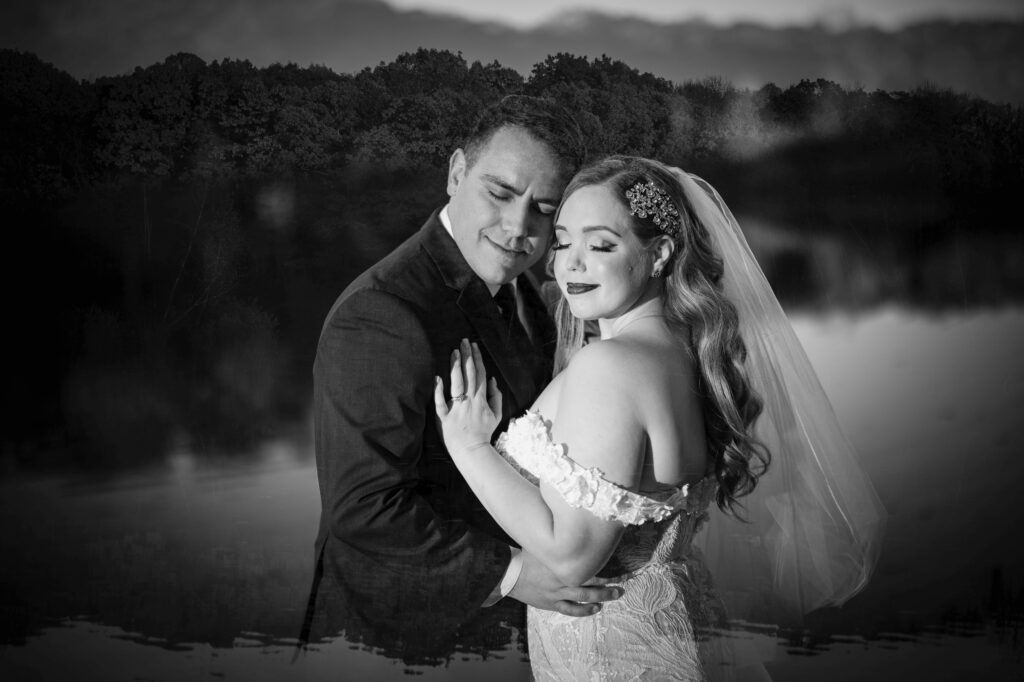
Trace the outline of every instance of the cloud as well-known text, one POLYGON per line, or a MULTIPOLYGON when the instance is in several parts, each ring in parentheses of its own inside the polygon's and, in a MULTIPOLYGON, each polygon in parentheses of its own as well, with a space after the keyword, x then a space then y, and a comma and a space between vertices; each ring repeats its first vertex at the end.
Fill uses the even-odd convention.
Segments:
POLYGON ((528 31, 492 23, 482 24, 452 16, 397 10, 381 0, 308 0, 287 4, 269 0, 223 2, 107 0, 93 4, 83 0, 45 0, 37 4, 20 0, 0 8, 0 44, 33 52, 79 79, 118 74, 158 62, 177 52, 190 52, 207 61, 229 58, 249 60, 258 67, 273 63, 322 64, 340 73, 352 73, 422 47, 461 51, 466 60, 497 61, 526 75, 549 54, 564 52, 593 57, 605 55, 676 82, 718 75, 738 86, 755 88, 769 81, 785 87, 802 79, 827 78, 847 87, 860 85, 867 89, 909 89, 925 83, 976 94, 994 101, 1024 103, 1024 22, 973 23, 939 22, 890 31, 860 26, 845 30, 822 26, 775 28, 751 24, 717 26, 703 22, 662 23, 590 13, 578 14, 572 22, 556 22, 528 31))
POLYGON ((15 1, 0 8, 0 42, 6 47, 30 51, 81 78, 112 75, 160 61, 172 53, 191 52, 207 60, 237 58, 264 64, 279 61, 308 61, 327 56, 325 49, 333 35, 344 36, 346 27, 357 25, 372 36, 384 28, 391 9, 378 0, 307 0, 302 3, 287 4, 269 0, 222 2, 155 0, 136 2, 129 0, 105 0, 97 3, 86 0, 44 0, 40 2, 15 1))

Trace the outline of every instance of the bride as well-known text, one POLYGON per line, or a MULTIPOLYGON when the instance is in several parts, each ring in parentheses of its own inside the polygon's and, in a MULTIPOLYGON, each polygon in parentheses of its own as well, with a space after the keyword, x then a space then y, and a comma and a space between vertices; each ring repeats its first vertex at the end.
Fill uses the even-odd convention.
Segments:
POLYGON ((501 395, 485 375, 479 349, 467 340, 452 353, 451 402, 445 400, 441 378, 436 381, 435 406, 450 456, 483 504, 508 534, 570 586, 600 576, 622 586, 625 594, 591 617, 577 619, 533 608, 528 610, 529 654, 536 679, 735 679, 742 664, 728 644, 725 607, 695 538, 713 511, 711 548, 723 557, 734 605, 779 605, 799 613, 843 601, 863 587, 876 560, 884 512, 842 435, 817 380, 724 202, 703 180, 647 159, 612 156, 580 171, 567 186, 556 219, 551 268, 561 292, 556 376, 531 408, 490 446, 501 412, 501 395), (584 344, 583 323, 597 319, 601 339, 584 344))

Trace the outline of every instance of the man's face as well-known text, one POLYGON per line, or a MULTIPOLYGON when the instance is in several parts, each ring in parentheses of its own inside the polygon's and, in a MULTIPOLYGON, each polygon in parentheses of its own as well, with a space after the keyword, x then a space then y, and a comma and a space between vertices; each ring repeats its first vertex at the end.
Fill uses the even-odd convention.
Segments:
POLYGON ((549 243, 554 213, 566 183, 559 173, 556 159, 547 146, 520 127, 507 126, 498 130, 478 153, 475 162, 470 168, 463 150, 456 150, 450 160, 447 191, 451 198, 448 209, 455 241, 473 271, 493 290, 518 276, 542 257, 549 243))

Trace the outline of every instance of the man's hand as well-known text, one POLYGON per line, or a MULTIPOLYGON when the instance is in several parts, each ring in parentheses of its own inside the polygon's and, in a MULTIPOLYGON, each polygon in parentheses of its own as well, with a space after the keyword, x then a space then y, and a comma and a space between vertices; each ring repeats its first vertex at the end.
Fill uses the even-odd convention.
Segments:
POLYGON ((600 610, 602 602, 612 601, 622 596, 622 587, 602 585, 603 580, 595 578, 588 586, 566 586, 545 566, 531 555, 524 551, 522 569, 518 579, 508 596, 526 604, 545 610, 556 611, 565 615, 579 617, 593 615, 600 610))

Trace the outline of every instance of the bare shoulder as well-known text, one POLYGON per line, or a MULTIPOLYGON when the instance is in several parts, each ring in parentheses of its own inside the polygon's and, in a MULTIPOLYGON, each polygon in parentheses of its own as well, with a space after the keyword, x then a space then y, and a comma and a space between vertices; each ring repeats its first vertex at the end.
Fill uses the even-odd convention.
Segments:
MULTIPOLYGON (((694 369, 685 349, 671 339, 649 336, 644 338, 614 338, 593 343, 583 348, 573 357, 566 370, 566 380, 560 394, 558 418, 552 433, 570 445, 569 454, 582 464, 602 468, 609 480, 632 489, 639 489, 648 447, 652 449, 651 480, 672 484, 685 476, 690 467, 689 461, 680 458, 691 451, 695 457, 704 451, 701 403, 697 396, 694 369)), ((704 466, 699 462, 694 468, 701 472, 704 466)))
POLYGON ((627 343, 614 339, 594 341, 582 347, 573 357, 568 366, 568 370, 578 372, 600 370, 614 372, 633 361, 635 350, 634 344, 627 343))
POLYGON ((637 485, 644 452, 644 427, 641 408, 637 405, 637 391, 628 366, 633 356, 623 344, 608 340, 591 343, 576 353, 563 373, 564 379, 559 391, 557 418, 553 420, 552 437, 567 447, 566 454, 582 466, 599 468, 607 479, 632 490, 637 485))
POLYGON ((573 384, 582 383, 591 385, 596 382, 615 390, 629 394, 635 389, 641 388, 657 377, 659 364, 657 352, 648 345, 631 340, 623 340, 617 338, 593 342, 582 348, 572 359, 567 368, 567 380, 573 384))

